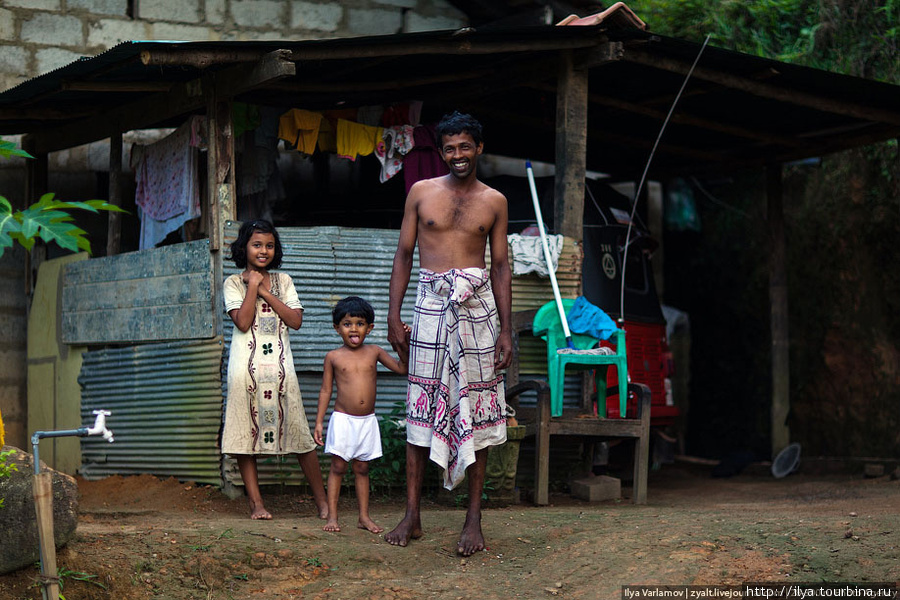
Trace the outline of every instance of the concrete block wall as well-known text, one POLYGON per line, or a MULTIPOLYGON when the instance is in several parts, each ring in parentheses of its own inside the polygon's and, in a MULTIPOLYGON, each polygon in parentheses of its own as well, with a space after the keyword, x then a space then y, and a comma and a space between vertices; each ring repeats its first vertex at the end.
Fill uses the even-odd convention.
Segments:
POLYGON ((31 78, 63 66, 83 56, 93 56, 127 40, 226 41, 334 38, 460 28, 466 25, 466 16, 444 0, 33 0, 1 0, 0 5, 0 90, 5 90, 31 78))

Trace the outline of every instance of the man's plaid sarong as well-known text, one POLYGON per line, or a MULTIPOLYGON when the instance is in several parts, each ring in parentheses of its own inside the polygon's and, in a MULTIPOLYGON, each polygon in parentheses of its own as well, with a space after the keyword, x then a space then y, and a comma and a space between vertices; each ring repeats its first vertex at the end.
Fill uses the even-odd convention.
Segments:
POLYGON ((417 298, 411 334, 407 402, 407 439, 409 443, 430 448, 430 459, 444 469, 444 486, 451 490, 464 478, 466 468, 475 462, 475 451, 506 442, 506 411, 503 376, 494 370, 494 355, 499 329, 499 321, 487 269, 468 268, 439 273, 420 269, 417 298))

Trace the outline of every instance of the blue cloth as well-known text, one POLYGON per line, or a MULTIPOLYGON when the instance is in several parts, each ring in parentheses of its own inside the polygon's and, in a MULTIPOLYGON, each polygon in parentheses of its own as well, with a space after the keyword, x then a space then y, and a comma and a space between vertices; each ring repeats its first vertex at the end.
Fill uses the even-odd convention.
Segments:
POLYGON ((599 340, 609 338, 617 328, 616 324, 603 310, 589 302, 584 296, 578 296, 567 315, 567 321, 572 332, 589 335, 599 340))

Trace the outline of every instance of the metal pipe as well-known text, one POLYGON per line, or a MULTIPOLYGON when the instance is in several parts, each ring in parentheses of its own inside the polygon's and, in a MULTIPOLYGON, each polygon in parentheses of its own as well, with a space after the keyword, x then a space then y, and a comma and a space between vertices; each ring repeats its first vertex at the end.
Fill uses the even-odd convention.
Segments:
POLYGON ((35 505, 38 522, 38 536, 41 568, 42 594, 45 600, 55 600, 58 595, 58 580, 56 572, 55 547, 52 523, 52 492, 50 480, 42 478, 48 477, 49 473, 42 475, 40 471, 39 443, 42 438, 100 435, 111 443, 114 441, 112 432, 106 427, 106 418, 112 412, 104 410, 93 410, 96 416, 94 426, 67 430, 43 431, 35 431, 31 437, 35 482, 35 505), (51 563, 49 570, 46 562, 51 563), (54 571, 48 574, 47 570, 54 571))
POLYGON ((567 344, 569 348, 573 348, 572 336, 568 325, 565 311, 563 306, 550 251, 544 226, 533 174, 533 168, 529 159, 526 163, 526 170, 541 239, 542 243, 543 251, 547 265, 554 297, 567 344))

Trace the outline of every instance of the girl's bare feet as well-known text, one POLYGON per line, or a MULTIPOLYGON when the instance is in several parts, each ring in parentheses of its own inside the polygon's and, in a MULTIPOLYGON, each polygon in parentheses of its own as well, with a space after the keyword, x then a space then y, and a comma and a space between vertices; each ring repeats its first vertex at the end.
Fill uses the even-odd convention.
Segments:
POLYGON ((384 528, 375 523, 371 518, 361 516, 358 521, 358 528, 368 530, 369 532, 377 534, 383 532, 384 528))
POLYGON ((340 527, 336 518, 334 519, 328 519, 327 523, 323 526, 323 530, 329 532, 339 532, 341 531, 340 527))
POLYGON ((262 503, 254 503, 253 501, 249 501, 251 514, 250 518, 253 520, 270 520, 274 517, 263 507, 262 503))

